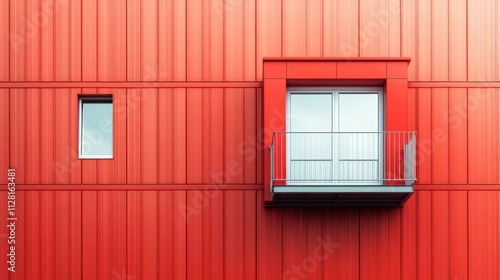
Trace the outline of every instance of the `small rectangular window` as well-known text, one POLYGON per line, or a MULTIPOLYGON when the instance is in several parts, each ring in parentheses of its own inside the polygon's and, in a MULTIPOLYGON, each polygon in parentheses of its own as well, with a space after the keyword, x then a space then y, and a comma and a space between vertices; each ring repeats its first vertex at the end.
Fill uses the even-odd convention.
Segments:
POLYGON ((113 105, 111 96, 79 96, 79 158, 113 158, 113 105))

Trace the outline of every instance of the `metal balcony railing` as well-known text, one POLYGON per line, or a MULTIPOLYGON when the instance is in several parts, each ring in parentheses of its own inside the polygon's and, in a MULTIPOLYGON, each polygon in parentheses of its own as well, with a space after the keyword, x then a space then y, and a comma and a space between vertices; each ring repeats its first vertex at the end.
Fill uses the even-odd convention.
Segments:
POLYGON ((300 184, 317 186, 324 185, 364 185, 412 185, 416 180, 416 132, 274 132, 270 148, 271 160, 271 186, 300 184))

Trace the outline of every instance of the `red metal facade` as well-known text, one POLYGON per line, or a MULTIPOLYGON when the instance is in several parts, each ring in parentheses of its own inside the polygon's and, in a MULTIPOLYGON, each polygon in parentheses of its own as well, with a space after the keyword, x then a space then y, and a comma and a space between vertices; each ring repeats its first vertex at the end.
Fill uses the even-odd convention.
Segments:
POLYGON ((264 0, 112 1, 82 0, 0 0, 0 203, 0 279, 208 279, 500 279, 500 58, 500 5, 495 0, 465 1, 362 0, 358 1, 299 0, 295 1, 264 0), (402 208, 264 208, 263 179, 263 63, 263 57, 411 57, 408 72, 408 129, 418 132, 418 179, 415 193, 402 208), (114 160, 77 160, 78 93, 114 94, 114 160), (17 188, 16 273, 7 271, 7 168, 15 168, 17 188))

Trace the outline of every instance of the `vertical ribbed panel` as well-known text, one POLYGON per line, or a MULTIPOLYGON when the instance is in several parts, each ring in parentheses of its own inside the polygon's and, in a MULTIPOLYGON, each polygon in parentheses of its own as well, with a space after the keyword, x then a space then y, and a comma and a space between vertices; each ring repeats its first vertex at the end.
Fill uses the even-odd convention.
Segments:
MULTIPOLYGON (((10 149, 11 149, 9 136, 10 134, 9 128, 10 126, 10 100, 9 89, 0 89, 0 129, 3 133, 0 134, 0 153, 3 157, 0 157, 0 170, 7 170, 10 166, 10 149)), ((4 185, 8 183, 8 179, 6 175, 2 178, 0 178, 0 184, 4 185)))
POLYGON ((467 60, 468 68, 468 79, 476 81, 490 81, 495 80, 497 76, 498 58, 498 52, 496 38, 498 25, 496 21, 499 12, 495 7, 499 4, 494 0, 488 0, 484 1, 467 1, 467 29, 463 32, 467 32, 468 44, 467 60))
POLYGON ((384 56, 400 56, 400 40, 401 13, 400 4, 396 1, 385 0, 377 1, 369 1, 361 0, 359 6, 359 57, 384 56))
MULTIPOLYGON (((9 81, 10 77, 9 68, 9 53, 10 37, 5 35, 7 34, 11 34, 9 30, 10 22, 9 23, 10 18, 9 14, 10 12, 9 5, 10 5, 9 1, 0 1, 0 34, 4 34, 4 35, 0 37, 0 61, 3 61, 0 65, 0 81, 9 81)), ((18 38, 17 36, 13 38, 18 38)))
POLYGON ((168 277, 199 279, 230 279, 234 276, 254 278, 256 274, 266 279, 281 275, 291 277, 306 275, 316 279, 342 278, 399 279, 401 274, 411 279, 434 277, 446 278, 470 274, 485 279, 498 277, 498 219, 498 192, 421 191, 402 208, 387 209, 379 208, 291 208, 285 209, 261 207, 261 191, 194 191, 82 191, 40 191, 32 191, 18 195, 19 201, 27 204, 18 210, 19 232, 18 239, 19 261, 26 264, 17 271, 31 279, 63 279, 80 275, 86 278, 126 275, 149 279, 168 277))
MULTIPOLYGON (((263 208, 263 191, 242 187, 263 183, 263 158, 262 127, 262 95, 262 88, 225 88, 223 82, 242 81, 262 81, 262 57, 411 57, 408 73, 410 81, 498 81, 500 76, 498 50, 500 34, 498 22, 500 5, 495 0, 411 1, 344 1, 190 0, 186 1, 2 0, 0 4, 0 35, 0 51, 0 82, 44 81, 125 82, 117 88, 64 88, 60 87, 0 89, 0 185, 6 185, 5 169, 15 167, 17 185, 16 274, 7 274, 5 253, 1 255, 0 279, 304 279, 499 279, 500 196, 498 191, 444 190, 442 184, 459 184, 470 189, 496 187, 500 182, 500 91, 482 83, 480 88, 420 88, 408 90, 408 128, 418 132, 418 184, 435 184, 440 190, 417 191, 400 209, 323 208, 263 208), (78 160, 78 98, 80 94, 114 94, 114 155, 112 160, 78 160), (147 84, 152 81, 195 81, 222 82, 219 88, 128 88, 127 80, 147 84), (172 185, 173 190, 98 190, 103 185, 120 187, 127 184, 172 185), (22 190, 22 184, 40 185, 46 190, 22 190), (79 184, 95 185, 95 190, 81 190, 79 184), (52 191, 50 186, 73 189, 52 191)), ((0 252, 7 252, 7 227, 0 225, 0 252)), ((0 190, 0 220, 5 222, 7 193, 0 190)))

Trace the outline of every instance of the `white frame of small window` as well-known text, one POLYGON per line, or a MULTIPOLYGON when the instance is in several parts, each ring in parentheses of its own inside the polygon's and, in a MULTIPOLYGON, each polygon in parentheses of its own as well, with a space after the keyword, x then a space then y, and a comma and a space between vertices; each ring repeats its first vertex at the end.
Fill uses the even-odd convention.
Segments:
POLYGON ((112 159, 114 153, 113 146, 114 138, 113 131, 114 127, 113 118, 113 99, 112 95, 92 96, 81 95, 78 97, 79 105, 78 110, 79 114, 78 125, 78 159, 112 159), (83 129, 83 121, 84 121, 83 117, 84 113, 83 108, 84 103, 94 103, 111 104, 111 120, 112 130, 111 135, 112 133, 111 140, 111 154, 83 154, 82 146, 84 137, 82 129, 83 129))

